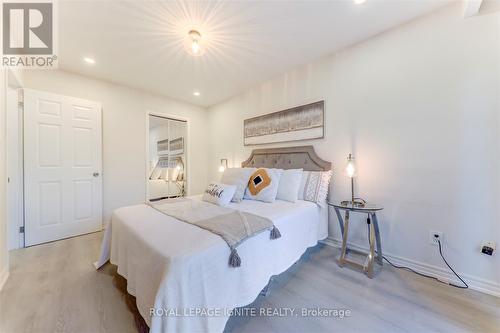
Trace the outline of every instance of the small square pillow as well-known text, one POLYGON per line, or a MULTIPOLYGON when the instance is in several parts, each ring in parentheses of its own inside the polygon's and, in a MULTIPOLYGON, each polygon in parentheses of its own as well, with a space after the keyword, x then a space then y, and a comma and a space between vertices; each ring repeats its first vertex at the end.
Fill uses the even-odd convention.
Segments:
POLYGON ((319 203, 323 203, 327 198, 332 171, 330 170, 325 172, 317 171, 304 171, 302 177, 301 185, 299 189, 299 199, 319 203))
POLYGON ((296 202, 298 199, 298 194, 302 179, 303 169, 287 169, 289 170, 284 170, 280 178, 276 199, 278 199, 292 202, 296 202))
POLYGON ((232 199, 237 188, 235 185, 229 185, 216 182, 212 181, 208 186, 203 195, 202 200, 221 206, 227 206, 232 199))
POLYGON ((235 193, 231 201, 234 202, 240 202, 243 198, 246 189, 248 184, 249 179, 251 175, 256 169, 254 168, 227 168, 224 172, 221 178, 221 183, 231 185, 235 185, 237 188, 235 193))
POLYGON ((262 201, 267 202, 274 202, 276 198, 281 175, 283 171, 282 169, 276 169, 258 168, 250 177, 244 198, 246 199, 262 201))
POLYGON ((149 180, 155 180, 160 179, 162 172, 162 168, 158 167, 155 167, 151 173, 149 180))

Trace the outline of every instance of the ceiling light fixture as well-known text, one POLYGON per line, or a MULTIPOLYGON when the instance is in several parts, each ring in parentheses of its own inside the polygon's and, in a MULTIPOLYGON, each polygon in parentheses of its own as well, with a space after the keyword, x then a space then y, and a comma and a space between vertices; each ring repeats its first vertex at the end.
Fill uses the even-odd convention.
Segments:
POLYGON ((362 4, 366 2, 366 0, 353 0, 355 4, 362 4))
POLYGON ((193 95, 197 97, 200 96, 200 92, 199 91, 195 91, 194 90, 193 95))
POLYGON ((94 64, 97 62, 93 59, 88 57, 86 57, 83 59, 86 63, 90 64, 94 64))
POLYGON ((190 43, 189 47, 190 51, 190 52, 193 56, 197 56, 201 55, 202 51, 201 46, 201 35, 199 31, 195 30, 190 30, 188 34, 190 43))

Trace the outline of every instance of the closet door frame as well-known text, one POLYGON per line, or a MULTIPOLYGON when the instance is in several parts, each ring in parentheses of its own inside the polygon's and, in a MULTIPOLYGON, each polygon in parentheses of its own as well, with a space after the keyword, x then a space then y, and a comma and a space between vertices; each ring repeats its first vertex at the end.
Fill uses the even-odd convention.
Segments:
POLYGON ((190 177, 191 173, 190 164, 191 159, 190 144, 189 139, 191 131, 190 130, 190 118, 168 113, 146 110, 145 117, 145 138, 146 136, 145 145, 145 179, 145 191, 144 195, 145 199, 145 203, 149 201, 148 195, 149 191, 149 187, 147 179, 149 178, 149 130, 150 124, 149 117, 154 116, 172 120, 177 121, 182 121, 186 122, 186 136, 184 140, 186 160, 186 165, 185 165, 187 177, 185 180, 185 195, 187 196, 191 194, 191 185, 190 177))

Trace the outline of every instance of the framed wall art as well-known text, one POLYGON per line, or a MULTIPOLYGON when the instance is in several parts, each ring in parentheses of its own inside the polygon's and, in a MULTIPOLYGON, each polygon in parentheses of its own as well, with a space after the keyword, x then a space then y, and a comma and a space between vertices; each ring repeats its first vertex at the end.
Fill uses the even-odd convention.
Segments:
POLYGON ((319 139, 324 137, 324 101, 317 102, 304 105, 244 120, 244 146, 293 141, 319 139))

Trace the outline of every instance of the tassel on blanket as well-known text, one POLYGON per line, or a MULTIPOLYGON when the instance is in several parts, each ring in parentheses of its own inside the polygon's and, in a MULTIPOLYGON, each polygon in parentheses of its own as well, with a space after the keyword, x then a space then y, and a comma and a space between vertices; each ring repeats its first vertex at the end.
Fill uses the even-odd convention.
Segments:
POLYGON ((280 232, 276 226, 273 226, 273 228, 270 233, 270 239, 277 239, 281 237, 281 236, 280 232))
POLYGON ((241 259, 238 254, 236 250, 237 249, 231 249, 231 253, 229 259, 229 265, 232 267, 240 267, 241 265, 241 259))

